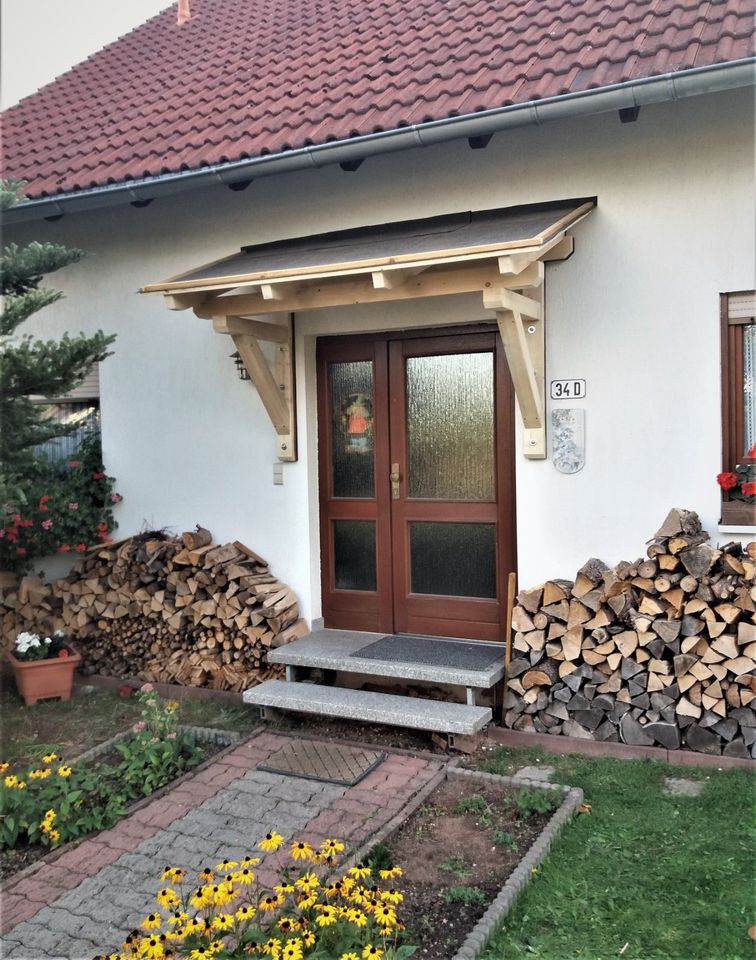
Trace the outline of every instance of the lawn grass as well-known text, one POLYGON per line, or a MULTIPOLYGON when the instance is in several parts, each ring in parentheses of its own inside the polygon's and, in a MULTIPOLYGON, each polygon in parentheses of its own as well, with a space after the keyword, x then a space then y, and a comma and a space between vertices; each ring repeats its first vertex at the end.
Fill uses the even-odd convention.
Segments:
POLYGON ((558 756, 534 749, 496 749, 480 765, 480 769, 506 775, 524 765, 547 764, 555 767, 553 781, 581 787, 593 812, 578 815, 564 829, 550 853, 483 954, 481 960, 611 960, 746 960, 756 955, 748 930, 756 921, 754 853, 756 798, 756 776, 746 769, 672 767, 657 761, 558 756), (664 777, 683 777, 705 782, 699 797, 668 796, 663 793, 664 777))
MULTIPOLYGON (((141 706, 134 696, 121 696, 116 692, 78 688, 69 702, 56 699, 41 701, 31 707, 26 707, 10 680, 3 683, 0 693, 0 710, 2 714, 2 741, 0 745, 0 758, 32 763, 53 750, 69 759, 128 728, 140 718, 141 706)), ((255 710, 242 706, 225 704, 206 699, 188 699, 181 702, 179 717, 182 724, 212 727, 246 733, 259 724, 259 718, 255 710)))

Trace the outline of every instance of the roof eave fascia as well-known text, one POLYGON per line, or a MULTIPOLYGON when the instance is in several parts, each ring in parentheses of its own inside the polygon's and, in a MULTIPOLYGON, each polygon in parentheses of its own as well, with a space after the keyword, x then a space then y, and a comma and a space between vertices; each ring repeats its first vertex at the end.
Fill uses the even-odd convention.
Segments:
POLYGON ((522 126, 538 125, 735 89, 754 85, 756 58, 752 57, 543 99, 408 126, 380 132, 217 165, 79 190, 27 201, 4 212, 3 222, 8 225, 112 206, 120 203, 144 201, 218 183, 228 185, 255 178, 364 159, 368 157, 417 147, 434 145, 455 139, 485 136, 522 126))

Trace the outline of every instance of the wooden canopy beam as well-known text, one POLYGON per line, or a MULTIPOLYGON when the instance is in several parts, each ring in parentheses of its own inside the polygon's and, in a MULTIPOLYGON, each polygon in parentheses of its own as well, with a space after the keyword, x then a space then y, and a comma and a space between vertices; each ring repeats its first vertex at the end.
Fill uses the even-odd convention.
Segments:
POLYGON ((394 288, 375 288, 372 277, 358 279, 331 279, 313 283, 292 291, 281 300, 265 300, 259 293, 250 293, 209 297, 194 308, 195 315, 207 319, 223 314, 250 316, 280 312, 294 313, 312 309, 368 303, 380 303, 424 297, 479 292, 493 287, 519 289, 534 287, 543 282, 543 266, 537 262, 529 265, 517 275, 502 276, 495 265, 489 264, 483 266, 474 262, 468 265, 425 271, 417 276, 406 279, 402 285, 394 288))

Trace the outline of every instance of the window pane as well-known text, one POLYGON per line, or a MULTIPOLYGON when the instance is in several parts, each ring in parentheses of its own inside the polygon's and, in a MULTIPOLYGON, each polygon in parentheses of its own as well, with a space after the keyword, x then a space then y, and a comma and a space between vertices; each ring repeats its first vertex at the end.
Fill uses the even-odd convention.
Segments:
POLYGON ((408 448, 409 454, 409 496, 416 498, 494 500, 494 420, 493 353, 481 353, 408 358, 406 363, 408 448))
POLYGON ((333 428, 332 439, 332 477, 334 497, 369 498, 374 497, 373 408, 373 374, 371 361, 331 363, 329 371, 331 407, 333 428))
POLYGON ((495 524, 478 523, 410 522, 411 593, 469 597, 496 598, 495 524))
POLYGON ((755 385, 756 371, 756 324, 752 323, 743 327, 743 359, 744 421, 744 452, 750 450, 756 440, 756 389, 755 385))
POLYGON ((376 552, 375 525, 373 521, 353 520, 338 520, 333 522, 335 581, 336 589, 376 591, 376 552))

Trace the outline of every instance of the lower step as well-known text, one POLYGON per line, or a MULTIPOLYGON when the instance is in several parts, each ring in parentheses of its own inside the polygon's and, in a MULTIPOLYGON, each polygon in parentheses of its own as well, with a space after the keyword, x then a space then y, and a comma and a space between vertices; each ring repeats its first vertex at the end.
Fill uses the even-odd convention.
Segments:
POLYGON ((351 719, 443 733, 472 734, 486 726, 493 717, 489 708, 337 687, 327 687, 314 684, 269 680, 243 693, 244 702, 250 705, 351 719))

